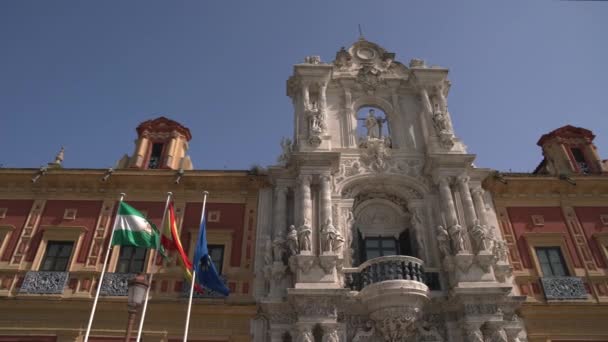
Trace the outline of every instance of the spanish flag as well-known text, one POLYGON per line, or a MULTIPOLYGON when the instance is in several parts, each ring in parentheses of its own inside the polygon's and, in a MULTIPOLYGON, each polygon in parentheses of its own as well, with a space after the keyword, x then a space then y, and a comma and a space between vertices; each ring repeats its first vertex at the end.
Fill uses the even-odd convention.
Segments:
MULTIPOLYGON (((184 250, 180 240, 176 222, 173 202, 171 202, 168 207, 163 226, 161 241, 162 246, 167 253, 177 253, 177 258, 179 263, 183 270, 185 278, 190 282, 192 279, 192 264, 189 259, 184 250)), ((195 286, 196 291, 203 293, 203 289, 199 286, 195 286)))

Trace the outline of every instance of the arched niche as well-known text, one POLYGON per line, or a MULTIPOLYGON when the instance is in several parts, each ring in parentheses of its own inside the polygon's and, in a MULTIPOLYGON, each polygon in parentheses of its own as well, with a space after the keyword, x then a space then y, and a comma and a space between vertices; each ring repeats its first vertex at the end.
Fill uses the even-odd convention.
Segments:
POLYGON ((404 255, 415 256, 414 235, 410 222, 410 214, 403 203, 396 203, 388 198, 375 198, 367 199, 360 203, 355 203, 355 207, 353 212, 354 222, 352 229, 353 243, 351 247, 354 251, 353 260, 353 265, 358 265, 368 260, 383 256, 394 255, 404 255))
POLYGON ((362 203, 355 208, 354 214, 355 222, 354 227, 363 238, 374 236, 384 236, 388 237, 393 236, 396 240, 402 232, 407 228, 407 216, 399 206, 391 201, 383 199, 371 199, 362 203))

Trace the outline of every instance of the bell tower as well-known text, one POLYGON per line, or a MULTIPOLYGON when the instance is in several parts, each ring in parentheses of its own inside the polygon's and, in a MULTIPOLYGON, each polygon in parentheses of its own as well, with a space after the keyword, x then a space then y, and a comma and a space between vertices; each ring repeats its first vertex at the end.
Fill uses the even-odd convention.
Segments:
POLYGON ((160 117, 155 119, 142 122, 137 128, 138 137, 135 143, 135 149, 132 156, 125 155, 119 162, 118 168, 156 169, 191 170, 192 164, 188 155, 187 157, 188 143, 192 137, 189 129, 177 122, 164 117, 160 117))

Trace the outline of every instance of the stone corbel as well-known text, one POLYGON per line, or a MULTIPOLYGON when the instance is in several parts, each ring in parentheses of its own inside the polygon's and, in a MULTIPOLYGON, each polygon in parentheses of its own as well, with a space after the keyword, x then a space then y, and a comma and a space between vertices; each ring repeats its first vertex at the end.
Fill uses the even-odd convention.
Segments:
POLYGON ((326 255, 323 255, 319 256, 319 263, 320 267, 324 270, 325 274, 330 274, 333 272, 334 268, 337 268, 339 263, 338 256, 339 255, 324 254, 326 255))
POLYGON ((455 264, 459 269, 460 271, 464 273, 468 272, 468 271, 472 265, 474 260, 474 255, 472 254, 458 254, 453 257, 453 259, 455 264))
POLYGON ((304 274, 308 274, 312 268, 315 264, 316 256, 310 255, 305 255, 301 254, 299 255, 291 256, 289 260, 290 268, 293 273, 297 273, 299 269, 304 274))
POLYGON ((494 257, 490 252, 486 251, 480 251, 475 257, 475 263, 486 273, 490 272, 490 268, 494 263, 494 257))

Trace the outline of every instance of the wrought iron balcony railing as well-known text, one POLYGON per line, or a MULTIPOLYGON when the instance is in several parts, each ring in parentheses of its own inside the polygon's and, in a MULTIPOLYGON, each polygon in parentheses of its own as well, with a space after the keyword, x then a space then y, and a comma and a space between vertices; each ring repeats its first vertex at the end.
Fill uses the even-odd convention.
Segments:
POLYGON ((26 274, 19 291, 20 294, 63 294, 69 278, 69 272, 34 271, 28 271, 26 274))
POLYGON ((365 262, 357 268, 344 268, 346 282, 346 286, 352 290, 359 291, 369 285, 380 282, 391 280, 412 280, 426 284, 426 277, 423 266, 423 262, 419 259, 408 256, 386 256, 372 259, 365 262))
POLYGON ((581 277, 544 277, 540 279, 544 292, 546 300, 560 300, 583 299, 587 299, 587 292, 581 277))
POLYGON ((128 281, 137 275, 134 273, 106 273, 103 280, 100 291, 100 295, 105 296, 128 296, 128 281))

